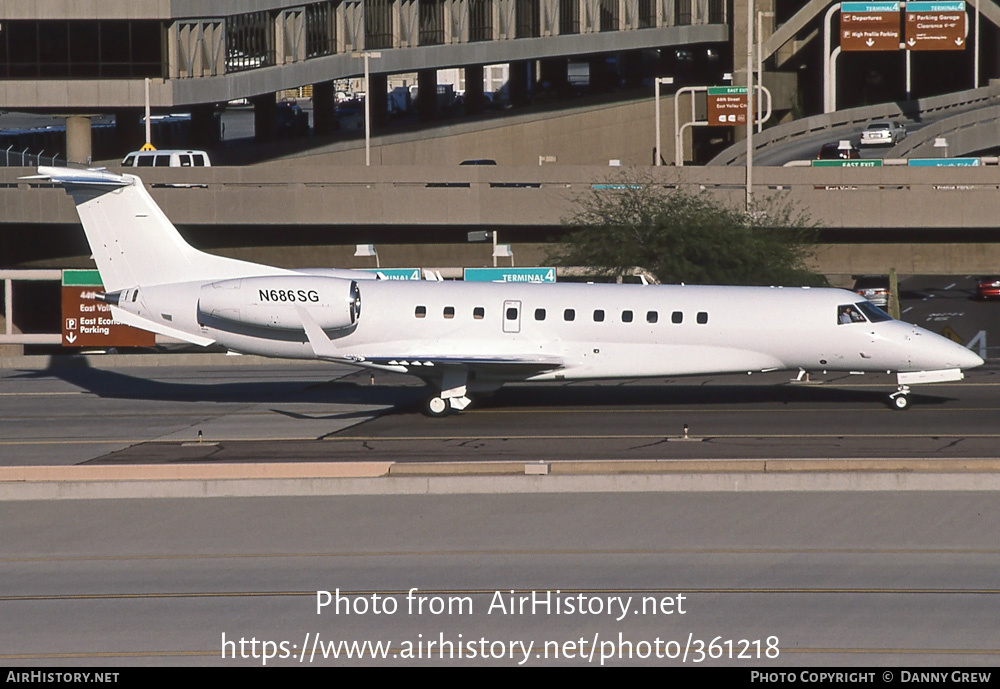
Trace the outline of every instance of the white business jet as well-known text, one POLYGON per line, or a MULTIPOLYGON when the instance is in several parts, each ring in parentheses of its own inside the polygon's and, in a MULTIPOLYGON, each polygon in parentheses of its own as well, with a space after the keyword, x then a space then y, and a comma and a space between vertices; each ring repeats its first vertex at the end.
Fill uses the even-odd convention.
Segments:
POLYGON ((663 285, 533 284, 378 280, 368 273, 346 270, 289 270, 221 257, 199 251, 187 244, 135 176, 101 171, 40 167, 35 178, 63 185, 74 200, 104 285, 103 296, 117 321, 199 345, 220 345, 233 352, 297 359, 321 359, 418 376, 435 388, 424 408, 432 417, 467 408, 472 395, 494 391, 507 382, 652 377, 787 370, 897 373, 898 389, 889 396, 895 409, 907 409, 911 384, 962 380, 963 370, 981 365, 983 360, 965 347, 919 327, 895 320, 851 291, 832 289, 663 285))

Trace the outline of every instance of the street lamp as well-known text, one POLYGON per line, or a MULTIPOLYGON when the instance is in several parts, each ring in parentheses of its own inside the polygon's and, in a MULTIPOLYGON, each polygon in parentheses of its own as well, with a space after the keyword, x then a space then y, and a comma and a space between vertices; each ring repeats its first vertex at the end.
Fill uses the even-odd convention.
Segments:
MULTIPOLYGON (((509 244, 495 244, 493 252, 494 266, 496 268, 496 259, 499 257, 509 257, 511 266, 512 268, 514 265, 514 259, 512 249, 509 244)), ((495 231, 494 233, 494 243, 495 241, 495 231)))
POLYGON ((654 166, 661 166, 662 162, 661 143, 660 87, 661 84, 673 84, 673 77, 658 77, 654 79, 655 89, 655 143, 654 166))
POLYGON ((935 137, 933 144, 933 148, 939 149, 939 157, 946 158, 948 157, 948 143, 945 137, 935 137))
POLYGON ((747 0, 747 44, 746 65, 747 83, 746 132, 746 211, 750 212, 752 205, 752 185, 753 145, 752 141, 753 133, 753 105, 755 94, 753 66, 754 48, 753 38, 754 20, 754 0, 747 0))
MULTIPOLYGON (((777 14, 773 11, 764 11, 762 10, 757 12, 757 77, 758 83, 763 84, 763 18, 766 17, 774 18, 777 14)), ((758 98, 757 105, 757 132, 761 133, 763 123, 762 100, 758 98)))
POLYGON ((351 56, 363 58, 364 62, 365 114, 365 154, 366 166, 370 166, 370 126, 371 122, 370 107, 370 78, 369 59, 373 57, 377 59, 381 57, 381 53, 376 51, 363 51, 361 52, 353 52, 351 56))
POLYGON ((376 259, 376 267, 380 269, 380 260, 374 244, 357 244, 355 253, 354 254, 355 257, 369 257, 374 256, 376 259))

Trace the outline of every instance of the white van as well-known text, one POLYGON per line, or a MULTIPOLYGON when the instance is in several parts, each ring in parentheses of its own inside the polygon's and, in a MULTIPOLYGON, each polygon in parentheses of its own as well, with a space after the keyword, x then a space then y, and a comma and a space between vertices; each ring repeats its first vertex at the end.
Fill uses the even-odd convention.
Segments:
POLYGON ((128 154, 121 163, 126 167, 210 167, 211 163, 207 152, 195 150, 153 150, 151 151, 136 151, 128 154))

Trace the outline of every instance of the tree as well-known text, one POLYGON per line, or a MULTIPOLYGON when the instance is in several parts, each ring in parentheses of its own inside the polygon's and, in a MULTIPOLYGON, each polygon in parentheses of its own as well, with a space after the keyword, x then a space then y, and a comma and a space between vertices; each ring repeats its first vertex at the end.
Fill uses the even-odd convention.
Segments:
POLYGON ((563 222, 570 231, 565 244, 550 254, 549 260, 559 265, 590 266, 611 277, 620 277, 639 267, 651 272, 662 282, 697 284, 772 285, 824 285, 826 278, 809 270, 804 264, 816 245, 816 228, 806 217, 787 205, 769 203, 747 213, 722 206, 705 193, 697 195, 655 184, 647 180, 624 179, 595 187, 578 199, 578 210, 563 222))

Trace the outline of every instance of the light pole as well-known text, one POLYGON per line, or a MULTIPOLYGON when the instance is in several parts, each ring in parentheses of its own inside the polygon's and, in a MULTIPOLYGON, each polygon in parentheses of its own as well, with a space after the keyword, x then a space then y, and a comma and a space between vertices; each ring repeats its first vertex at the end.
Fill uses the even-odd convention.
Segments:
MULTIPOLYGON (((757 16, 757 79, 759 84, 763 85, 763 18, 768 17, 775 18, 775 11, 758 11, 757 16)), ((757 132, 761 133, 763 123, 762 100, 758 98, 757 105, 757 132)))
POLYGON ((374 58, 379 59, 382 53, 374 51, 353 52, 352 57, 359 57, 363 58, 364 64, 365 112, 365 154, 366 166, 370 166, 370 127, 371 123, 370 104, 370 78, 369 59, 374 58))
POLYGON ((380 260, 376 249, 373 244, 357 244, 355 253, 354 254, 355 257, 369 257, 374 256, 376 259, 376 267, 380 269, 380 260))
POLYGON ((654 79, 655 89, 655 141, 654 166, 662 166, 661 141, 661 124, 660 101, 660 84, 673 84, 673 77, 658 77, 654 79))
POLYGON ((753 114, 754 88, 753 65, 754 50, 753 37, 754 15, 754 0, 747 0, 747 54, 746 58, 747 90, 746 137, 746 211, 750 212, 752 205, 752 162, 753 148, 752 142, 753 132, 753 114))

